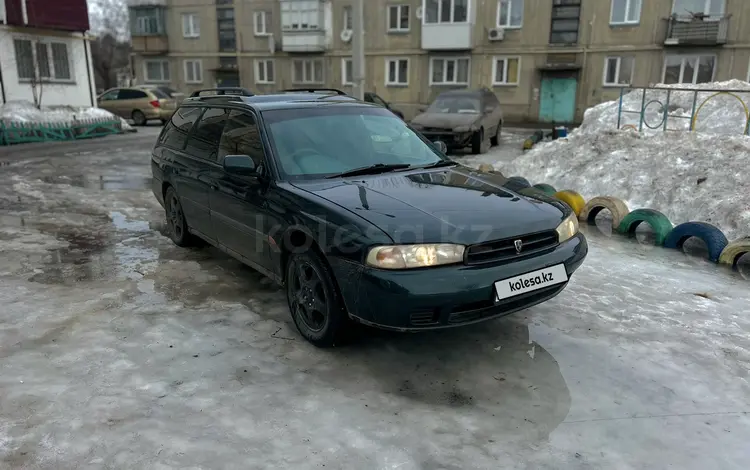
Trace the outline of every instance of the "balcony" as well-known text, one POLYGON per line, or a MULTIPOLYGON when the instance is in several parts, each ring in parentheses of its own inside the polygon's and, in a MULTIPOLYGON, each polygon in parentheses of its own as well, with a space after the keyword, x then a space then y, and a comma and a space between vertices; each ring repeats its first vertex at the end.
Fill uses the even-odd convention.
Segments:
POLYGON ((159 55, 167 53, 169 51, 168 38, 165 33, 164 35, 145 35, 139 36, 133 35, 131 38, 132 50, 133 52, 145 55, 159 55))
POLYGON ((329 23, 331 14, 326 14, 326 8, 330 9, 330 4, 317 0, 281 0, 281 22, 282 26, 281 41, 281 51, 296 53, 324 52, 328 45, 326 30, 332 27, 329 23))
POLYGON ((137 53, 144 54, 163 54, 169 51, 169 47, 166 26, 166 7, 158 4, 161 2, 157 0, 129 0, 129 12, 131 35, 132 50, 137 53))
POLYGON ((712 16, 695 14, 691 16, 680 16, 674 15, 666 20, 668 23, 666 37, 664 43, 665 46, 715 46, 727 44, 729 16, 712 16))
POLYGON ((421 42, 421 49, 435 51, 446 51, 469 50, 473 48, 473 24, 467 22, 457 23, 449 23, 425 23, 422 25, 421 42))

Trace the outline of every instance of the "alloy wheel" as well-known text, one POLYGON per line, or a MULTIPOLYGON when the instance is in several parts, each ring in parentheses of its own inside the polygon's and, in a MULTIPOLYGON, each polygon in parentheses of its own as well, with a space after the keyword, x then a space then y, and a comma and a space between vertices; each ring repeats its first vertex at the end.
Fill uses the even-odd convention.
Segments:
POLYGON ((311 263, 297 261, 294 267, 294 274, 289 281, 289 295, 290 303, 294 316, 312 331, 319 332, 325 327, 328 315, 328 302, 321 274, 311 263))

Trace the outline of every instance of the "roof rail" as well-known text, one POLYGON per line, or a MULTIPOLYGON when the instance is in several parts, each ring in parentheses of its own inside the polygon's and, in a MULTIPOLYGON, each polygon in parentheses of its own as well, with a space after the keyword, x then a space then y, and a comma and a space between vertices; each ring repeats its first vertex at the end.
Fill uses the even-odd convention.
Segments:
POLYGON ((347 94, 339 89, 329 88, 294 88, 290 89, 286 89, 280 91, 282 92, 287 93, 295 93, 293 92, 302 93, 312 93, 327 92, 334 93, 340 95, 347 96, 347 94))
POLYGON ((201 93, 208 92, 214 92, 214 94, 205 96, 206 97, 212 97, 225 95, 242 96, 253 96, 255 94, 246 89, 241 87, 222 87, 224 88, 218 88, 202 89, 191 93, 190 98, 201 97, 201 93))

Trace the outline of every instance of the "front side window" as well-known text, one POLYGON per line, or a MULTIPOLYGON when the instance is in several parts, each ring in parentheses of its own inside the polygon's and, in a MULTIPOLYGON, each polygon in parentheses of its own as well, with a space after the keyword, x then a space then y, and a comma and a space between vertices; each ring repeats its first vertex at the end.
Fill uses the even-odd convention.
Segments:
POLYGON ((604 79, 603 86, 629 86, 632 81, 634 70, 634 63, 635 61, 633 57, 607 57, 605 61, 604 79))
POLYGON ((320 0, 282 0, 281 4, 282 24, 282 29, 291 31, 302 30, 315 30, 319 29, 322 23, 322 9, 320 0))
POLYGON ((218 158, 220 164, 226 155, 246 155, 252 158, 260 173, 264 160, 264 154, 262 142, 258 127, 255 118, 250 114, 239 111, 233 110, 230 114, 223 131, 219 145, 218 158))
POLYGON ((208 108, 203 114, 195 126, 187 141, 186 152, 193 156, 206 159, 212 161, 216 161, 218 148, 224 127, 229 115, 229 110, 221 108, 208 108))
POLYGON ((640 19, 642 4, 642 0, 611 0, 611 11, 610 24, 614 25, 627 24, 635 24, 639 23, 640 19))
POLYGON ((464 23, 468 21, 468 8, 469 0, 425 0, 425 7, 424 20, 426 24, 439 23, 464 23))
POLYGON ((666 57, 665 61, 663 83, 668 84, 690 84, 709 83, 713 80, 715 69, 716 57, 711 55, 703 56, 691 56, 671 55, 666 57))
POLYGON ((414 166, 428 165, 442 160, 435 150, 408 127, 406 123, 384 108, 340 108, 332 109, 315 108, 300 110, 276 110, 263 113, 270 138, 273 144, 278 165, 283 175, 292 179, 313 179, 331 176, 354 169, 377 164, 408 164, 414 166))
POLYGON ((293 83, 298 84, 320 84, 324 82, 323 67, 323 61, 319 59, 297 59, 293 61, 293 83))
POLYGON ((431 74, 431 85, 468 85, 469 81, 469 58, 433 58, 430 63, 431 74))
POLYGON ((524 0, 501 0, 498 2, 497 21, 497 26, 503 28, 522 28, 524 12, 524 0))

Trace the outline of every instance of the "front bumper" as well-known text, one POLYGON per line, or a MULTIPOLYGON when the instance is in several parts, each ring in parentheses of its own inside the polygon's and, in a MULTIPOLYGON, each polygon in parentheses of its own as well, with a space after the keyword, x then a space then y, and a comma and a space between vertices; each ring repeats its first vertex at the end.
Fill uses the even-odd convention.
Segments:
POLYGON ((459 265, 411 271, 391 271, 368 268, 335 258, 330 260, 349 314, 356 320, 368 325, 401 331, 427 330, 459 326, 499 317, 524 309, 553 298, 563 290, 568 283, 554 285, 499 301, 495 301, 494 282, 559 264, 564 264, 569 278, 585 259, 588 249, 585 237, 580 232, 577 236, 559 245, 550 252, 534 257, 504 264, 483 267, 459 265))
POLYGON ((420 131, 427 139, 433 142, 438 140, 444 142, 448 148, 462 148, 470 145, 473 133, 474 132, 462 132, 442 131, 438 132, 432 131, 420 131))

